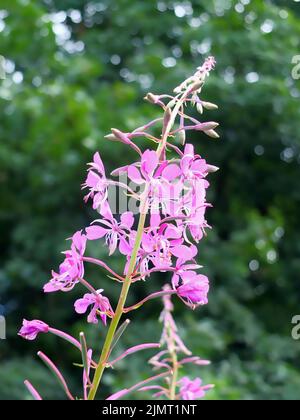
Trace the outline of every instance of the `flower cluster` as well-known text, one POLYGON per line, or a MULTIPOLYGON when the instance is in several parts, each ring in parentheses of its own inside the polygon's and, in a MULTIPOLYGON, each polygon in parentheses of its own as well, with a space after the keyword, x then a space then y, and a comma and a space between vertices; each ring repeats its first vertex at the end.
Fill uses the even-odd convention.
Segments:
MULTIPOLYGON (((97 211, 98 217, 90 225, 72 235, 70 249, 64 252, 65 258, 57 271, 52 271, 52 278, 43 286, 46 293, 71 291, 77 284, 86 289, 84 295, 76 300, 74 307, 77 314, 88 314, 87 321, 96 325, 100 319, 105 326, 109 317, 111 320, 99 363, 94 362, 83 338, 80 342, 65 334, 49 327, 41 321, 25 321, 19 335, 31 340, 40 332, 51 332, 71 342, 80 350, 84 364, 84 399, 94 399, 104 370, 113 365, 109 360, 114 343, 123 332, 122 326, 118 329, 122 315, 140 307, 149 300, 163 295, 165 306, 163 314, 164 330, 162 343, 167 345, 167 352, 189 353, 179 337, 173 317, 170 296, 175 294, 188 306, 194 308, 208 303, 209 279, 198 271, 201 267, 196 260, 198 252, 197 244, 210 228, 205 218, 206 210, 210 205, 206 200, 206 191, 209 186, 208 175, 218 169, 198 154, 191 143, 186 142, 189 130, 200 131, 212 138, 218 138, 215 128, 219 125, 215 121, 202 122, 186 113, 187 106, 192 105, 202 114, 204 109, 217 109, 215 105, 199 98, 205 80, 215 65, 214 59, 210 57, 197 71, 174 90, 174 95, 155 95, 150 93, 145 97, 149 102, 162 108, 164 115, 131 132, 123 132, 117 129, 112 129, 106 140, 120 142, 133 149, 137 156, 136 161, 114 170, 109 179, 99 153, 95 153, 82 188, 86 190, 85 202, 91 201, 93 209, 97 211), (171 273, 170 284, 162 290, 155 292, 130 308, 124 307, 129 289, 135 282, 147 280, 155 272, 171 273), (109 299, 102 294, 103 289, 85 279, 85 267, 87 263, 96 264, 108 272, 109 277, 121 284, 120 299, 114 311, 109 299), (87 255, 87 242, 104 241, 110 256, 117 252, 124 256, 124 273, 116 273, 107 263, 87 255), (112 186, 123 192, 135 205, 116 215, 111 206, 109 190, 112 186), (156 150, 149 149, 142 151, 135 142, 139 136, 156 144, 156 150), (92 381, 89 377, 92 363, 96 370, 92 381), (160 137, 154 134, 158 124, 162 126, 160 137), (125 177, 129 182, 119 181, 125 177), (178 147, 181 141, 183 148, 178 147)), ((173 398, 187 399, 202 397, 206 388, 201 386, 200 380, 190 381, 187 377, 179 380, 171 373, 181 365, 178 361, 175 369, 168 362, 159 360, 166 352, 160 352, 158 357, 151 359, 154 365, 167 368, 166 376, 171 388, 158 394, 173 398), (180 385, 180 393, 175 391, 180 385)), ((130 348, 123 357, 139 350, 157 346, 152 343, 130 348)), ((42 359, 52 369, 52 364, 43 355, 42 359)), ((199 358, 192 358, 196 365, 200 363, 199 358)), ((27 383, 27 388, 33 390, 32 385, 27 383)))
MULTIPOLYGON (((198 251, 192 241, 197 242, 202 238, 208 225, 205 219, 205 211, 208 206, 205 199, 208 185, 206 177, 211 170, 204 159, 194 153, 193 145, 187 144, 182 155, 169 161, 159 161, 158 157, 156 152, 148 150, 142 154, 141 161, 115 172, 126 171, 130 179, 139 185, 146 184, 149 212, 149 225, 144 227, 133 279, 135 281, 148 277, 155 271, 168 271, 173 272, 172 284, 178 295, 189 305, 193 306, 206 304, 209 287, 208 279, 203 275, 198 275, 194 270, 200 267, 194 262, 198 251)), ((73 235, 71 249, 65 252, 65 259, 59 268, 59 272, 52 272, 53 277, 44 287, 44 292, 65 291, 71 290, 84 276, 84 269, 83 258, 87 241, 94 241, 104 238, 111 255, 117 250, 127 257, 126 272, 133 251, 137 233, 135 219, 133 212, 124 212, 118 221, 113 215, 107 197, 106 191, 108 182, 103 180, 103 171, 102 176, 90 189, 88 196, 93 198, 93 203, 97 202, 98 208, 101 218, 94 221, 84 232, 78 232, 73 235)), ((96 152, 85 185, 90 185, 89 179, 98 177, 94 168, 104 168, 100 156, 96 152)))

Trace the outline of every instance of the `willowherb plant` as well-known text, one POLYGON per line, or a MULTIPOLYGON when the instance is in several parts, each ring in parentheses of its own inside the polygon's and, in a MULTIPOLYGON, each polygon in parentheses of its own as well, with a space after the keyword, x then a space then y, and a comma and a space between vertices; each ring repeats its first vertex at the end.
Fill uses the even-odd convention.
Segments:
MULTIPOLYGON (((217 122, 202 122, 186 114, 187 105, 196 106, 201 115, 204 109, 216 109, 217 105, 201 100, 199 96, 205 81, 215 64, 214 58, 209 57, 193 76, 186 80, 174 90, 174 95, 156 95, 149 93, 145 99, 163 109, 163 116, 129 133, 114 129, 106 138, 112 141, 119 141, 131 147, 138 155, 138 161, 113 171, 112 176, 126 176, 133 184, 108 179, 99 152, 94 155, 93 162, 89 164, 88 174, 83 188, 88 190, 85 201, 92 200, 93 207, 101 216, 88 227, 72 235, 70 249, 64 252, 65 258, 57 272, 52 271, 52 279, 43 287, 46 293, 71 290, 79 283, 87 292, 73 304, 78 315, 88 313, 87 322, 96 324, 101 320, 104 325, 110 320, 100 359, 96 361, 83 333, 80 333, 79 340, 38 320, 29 321, 25 320, 19 334, 25 339, 34 340, 39 333, 51 333, 69 342, 77 348, 81 355, 82 377, 82 394, 79 398, 86 400, 95 399, 104 371, 116 365, 118 361, 138 351, 159 348, 158 353, 149 360, 153 369, 161 371, 128 389, 122 390, 107 398, 112 400, 126 396, 132 391, 154 390, 156 397, 187 400, 202 398, 212 385, 203 386, 199 377, 193 380, 186 377, 180 378, 180 368, 189 363, 199 366, 210 363, 192 355, 180 338, 173 316, 172 295, 176 295, 189 307, 193 309, 208 302, 209 282, 207 277, 196 272, 202 267, 195 260, 198 251, 196 245, 202 238, 208 225, 205 219, 206 208, 210 206, 206 201, 207 175, 219 169, 209 164, 194 151, 194 147, 186 142, 187 132, 191 130, 201 131, 213 138, 217 138, 217 122), (161 317, 163 331, 160 343, 143 343, 129 349, 115 359, 111 358, 112 351, 129 323, 128 318, 120 325, 122 316, 142 307, 148 300, 162 298, 164 307, 161 317), (136 282, 148 279, 153 272, 172 273, 171 281, 133 306, 125 307, 129 290, 136 282), (108 272, 109 277, 120 284, 119 302, 114 310, 104 291, 84 278, 86 263, 98 265, 108 272), (111 255, 117 250, 125 257, 124 273, 118 274, 105 262, 86 255, 86 242, 104 239, 111 255), (114 186, 125 192, 127 197, 137 203, 138 212, 124 211, 116 218, 111 207, 108 190, 114 186), (156 143, 156 150, 141 151, 136 141, 140 137, 156 143), (151 130, 160 124, 162 128, 161 137, 156 137, 151 130), (175 144, 174 139, 180 140, 183 150, 175 144)), ((37 354, 56 376, 70 401, 75 399, 59 369, 43 352, 37 354)), ((38 392, 28 380, 24 382, 34 399, 42 399, 38 392)))

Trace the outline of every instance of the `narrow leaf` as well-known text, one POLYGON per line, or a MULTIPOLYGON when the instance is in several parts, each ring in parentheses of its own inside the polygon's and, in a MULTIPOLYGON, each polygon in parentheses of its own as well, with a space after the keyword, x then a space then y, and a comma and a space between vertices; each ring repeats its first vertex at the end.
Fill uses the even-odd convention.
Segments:
POLYGON ((88 353, 87 346, 85 336, 83 332, 81 332, 79 336, 80 337, 81 349, 83 365, 86 376, 88 379, 89 374, 89 370, 88 353))
POLYGON ((119 340, 122 335, 125 331, 130 322, 129 318, 128 320, 127 318, 123 323, 118 329, 115 334, 111 345, 110 350, 111 352, 119 340))

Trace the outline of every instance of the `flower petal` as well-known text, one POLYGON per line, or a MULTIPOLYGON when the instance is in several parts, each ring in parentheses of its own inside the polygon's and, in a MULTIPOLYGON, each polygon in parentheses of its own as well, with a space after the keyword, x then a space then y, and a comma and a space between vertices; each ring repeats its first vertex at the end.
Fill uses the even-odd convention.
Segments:
POLYGON ((88 299, 82 298, 77 300, 76 301, 74 305, 74 306, 76 313, 80 314, 84 314, 87 310, 91 303, 88 299))
POLYGON ((86 232, 88 240, 96 240, 104 237, 106 234, 108 230, 102 227, 93 225, 95 226, 86 227, 86 232))
POLYGON ((156 152, 152 150, 147 150, 143 153, 142 158, 142 171, 146 173, 148 175, 153 174, 153 173, 156 168, 158 164, 159 160, 158 156, 156 152))
POLYGON ((181 172, 180 168, 175 164, 170 164, 164 169, 161 176, 169 181, 171 181, 175 179, 180 176, 181 172))
POLYGON ((131 229, 134 223, 134 217, 132 212, 124 212, 121 217, 121 221, 122 225, 124 225, 129 229, 131 229))
POLYGON ((143 184, 145 182, 141 175, 140 171, 138 169, 135 165, 130 165, 128 168, 128 175, 129 179, 139 185, 143 184))

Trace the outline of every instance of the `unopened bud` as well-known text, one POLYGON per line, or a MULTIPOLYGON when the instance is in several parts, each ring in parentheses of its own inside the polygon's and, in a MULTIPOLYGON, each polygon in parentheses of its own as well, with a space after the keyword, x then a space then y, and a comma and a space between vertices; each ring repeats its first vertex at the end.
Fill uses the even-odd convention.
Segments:
POLYGON ((171 117, 172 113, 170 108, 168 107, 167 107, 164 114, 163 125, 163 133, 165 133, 167 127, 171 119, 171 117))
POLYGON ((197 107, 196 105, 197 111, 201 114, 203 114, 203 107, 201 103, 197 103, 197 107))
POLYGON ((219 167, 213 165, 209 165, 208 163, 207 168, 207 172, 209 173, 213 173, 218 171, 219 169, 219 167))
POLYGON ((109 134, 107 135, 106 135, 103 137, 111 141, 118 141, 118 138, 113 134, 109 134))
POLYGON ((112 131, 112 135, 118 139, 119 140, 124 141, 122 140, 127 139, 127 136, 119 130, 114 128, 112 128, 111 131, 112 131))
POLYGON ((202 123, 199 125, 198 125, 197 129, 203 131, 207 132, 205 131, 213 130, 219 126, 219 123, 215 122, 211 121, 213 122, 208 122, 202 123))
POLYGON ((197 92, 201 89, 203 85, 203 81, 198 81, 196 82, 192 85, 191 86, 189 90, 189 93, 196 92, 197 92))
POLYGON ((214 110, 218 109, 218 105, 208 102, 206 102, 202 101, 202 105, 205 109, 210 110, 214 110))
POLYGON ((151 94, 153 93, 148 93, 145 97, 144 99, 153 104, 156 104, 159 100, 159 96, 157 95, 151 94))
POLYGON ((167 105, 168 108, 172 108, 176 105, 177 99, 176 100, 175 98, 171 100, 167 105))
POLYGON ((186 134, 185 130, 182 130, 178 132, 178 139, 181 144, 184 145, 186 141, 186 134))
POLYGON ((216 131, 212 129, 210 130, 205 131, 205 135, 206 134, 210 137, 216 139, 220 137, 216 131))

